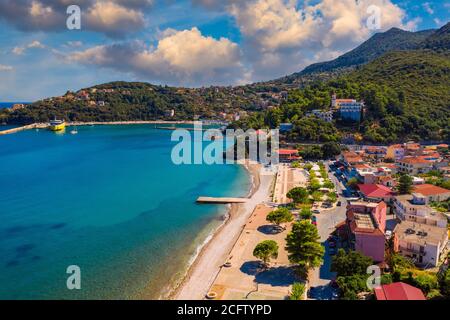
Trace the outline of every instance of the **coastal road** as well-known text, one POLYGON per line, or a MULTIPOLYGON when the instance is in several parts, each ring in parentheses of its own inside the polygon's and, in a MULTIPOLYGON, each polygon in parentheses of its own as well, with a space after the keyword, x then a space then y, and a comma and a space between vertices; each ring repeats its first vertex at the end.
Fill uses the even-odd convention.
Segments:
MULTIPOLYGON (((327 240, 330 234, 335 230, 335 226, 346 219, 346 208, 347 202, 345 198, 339 195, 338 201, 341 201, 341 206, 338 206, 330 210, 323 210, 320 214, 316 215, 317 219, 317 225, 322 244, 325 246, 325 250, 324 261, 321 267, 315 269, 311 272, 309 282, 310 287, 315 287, 314 292, 314 299, 327 300, 332 298, 333 289, 329 285, 331 280, 335 278, 335 273, 330 272, 331 262, 330 248, 327 240)), ((331 181, 335 183, 338 195, 342 193, 344 187, 336 178, 333 174, 333 172, 329 172, 328 175, 331 181)), ((328 164, 326 166, 327 172, 329 169, 328 164)))

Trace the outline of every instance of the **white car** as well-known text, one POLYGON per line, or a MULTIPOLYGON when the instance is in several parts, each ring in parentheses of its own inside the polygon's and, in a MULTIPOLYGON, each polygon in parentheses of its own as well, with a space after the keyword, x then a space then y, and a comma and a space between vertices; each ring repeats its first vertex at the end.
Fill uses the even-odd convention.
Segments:
POLYGON ((390 230, 386 230, 385 234, 386 238, 386 239, 390 239, 392 235, 392 231, 390 230))

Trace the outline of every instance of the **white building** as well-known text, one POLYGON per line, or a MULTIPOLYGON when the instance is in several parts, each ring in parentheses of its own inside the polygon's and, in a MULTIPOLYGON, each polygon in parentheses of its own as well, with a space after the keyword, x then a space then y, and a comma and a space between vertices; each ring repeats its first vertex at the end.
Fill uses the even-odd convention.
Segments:
POLYGON ((393 198, 394 211, 398 219, 406 221, 414 222, 447 229, 447 218, 441 213, 426 205, 426 197, 421 194, 417 193, 413 193, 412 195, 400 195, 393 198))
POLYGON ((441 255, 448 242, 448 233, 446 228, 417 223, 412 221, 403 221, 398 224, 394 230, 394 250, 404 256, 413 260, 415 264, 425 267, 433 267, 437 266, 441 255))
POLYGON ((332 122, 333 118, 333 112, 331 111, 326 111, 315 109, 317 110, 312 110, 311 114, 314 115, 320 119, 327 122, 332 122))

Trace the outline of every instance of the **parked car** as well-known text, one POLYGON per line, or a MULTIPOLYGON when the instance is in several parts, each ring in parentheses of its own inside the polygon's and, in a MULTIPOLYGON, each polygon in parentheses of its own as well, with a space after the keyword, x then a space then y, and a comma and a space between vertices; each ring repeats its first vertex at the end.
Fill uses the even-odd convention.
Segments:
POLYGON ((336 246, 336 242, 329 242, 329 247, 331 248, 335 248, 336 246))
POLYGON ((390 239, 392 236, 392 231, 390 230, 386 230, 385 234, 386 238, 386 239, 390 239))
POLYGON ((320 210, 316 209, 313 209, 311 212, 314 214, 320 214, 320 210))
POLYGON ((337 206, 341 206, 342 204, 341 200, 340 202, 339 200, 337 203, 337 206))
POLYGON ((329 251, 329 253, 331 256, 336 255, 337 251, 336 248, 330 248, 329 251))
POLYGON ((335 279, 334 279, 330 281, 330 286, 335 289, 339 288, 339 287, 335 279))

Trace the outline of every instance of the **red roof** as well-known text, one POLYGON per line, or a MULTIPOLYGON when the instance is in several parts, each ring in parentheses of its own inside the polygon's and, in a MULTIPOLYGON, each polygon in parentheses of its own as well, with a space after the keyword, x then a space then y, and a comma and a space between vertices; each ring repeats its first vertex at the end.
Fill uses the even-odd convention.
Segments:
POLYGON ((440 187, 429 184, 420 184, 422 185, 418 185, 414 186, 414 192, 419 193, 420 193, 425 196, 429 196, 441 194, 450 193, 450 190, 440 187))
POLYGON ((408 284, 401 282, 397 282, 395 283, 385 285, 381 285, 379 288, 375 288, 374 290, 377 300, 427 300, 421 290, 408 284))
POLYGON ((392 190, 389 188, 383 185, 377 184, 358 184, 358 187, 361 192, 367 197, 372 198, 380 198, 387 197, 392 195, 392 190))
POLYGON ((298 151, 293 149, 279 149, 278 153, 281 155, 293 155, 298 153, 298 151))

